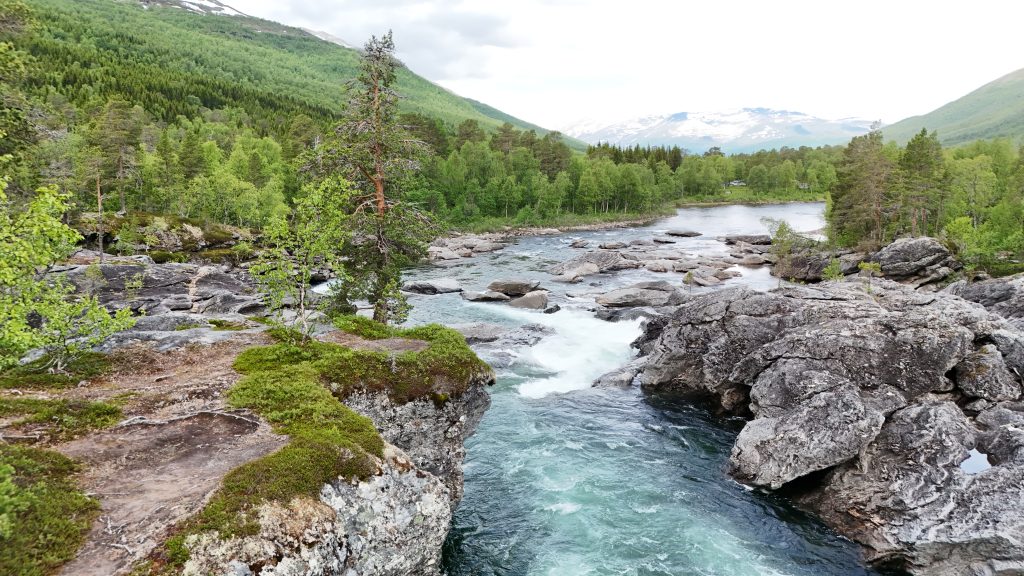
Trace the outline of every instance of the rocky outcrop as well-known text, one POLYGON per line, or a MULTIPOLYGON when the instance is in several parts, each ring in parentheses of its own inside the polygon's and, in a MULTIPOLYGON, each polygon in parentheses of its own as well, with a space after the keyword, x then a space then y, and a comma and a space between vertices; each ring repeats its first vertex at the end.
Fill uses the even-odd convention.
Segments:
POLYGON ((494 372, 485 366, 468 375, 468 381, 459 394, 433 396, 397 403, 387 392, 358 391, 343 398, 347 406, 369 418, 385 442, 383 457, 375 459, 377 470, 361 480, 336 480, 323 485, 317 498, 300 496, 288 502, 265 501, 259 508, 257 534, 222 538, 212 532, 190 536, 187 544, 191 555, 182 573, 197 576, 211 574, 294 576, 321 576, 327 574, 352 574, 382 576, 439 575, 442 548, 456 507, 463 494, 462 462, 465 456, 464 441, 474 432, 490 403, 486 387, 494 382, 494 372))
POLYGON ((777 261, 771 270, 772 275, 785 279, 803 282, 819 282, 825 279, 824 274, 826 268, 836 259, 839 263, 840 273, 844 276, 858 274, 860 263, 864 261, 866 257, 864 253, 836 251, 812 251, 808 250, 795 253, 777 261))
POLYGON ((918 286, 942 280, 962 266, 938 240, 928 237, 898 239, 874 254, 870 259, 880 265, 882 276, 901 282, 911 283, 918 286))
POLYGON ((224 574, 235 576, 317 576, 329 574, 358 574, 362 576, 440 575, 441 549, 451 520, 450 491, 438 477, 420 471, 400 449, 387 445, 383 459, 378 460, 379 472, 361 483, 335 482, 323 486, 319 499, 298 498, 287 504, 266 503, 259 512, 259 534, 223 540, 213 535, 203 535, 190 542, 191 557, 182 571, 185 576, 224 574))
POLYGON ((951 293, 956 294, 966 299, 980 304, 987 309, 1008 319, 1020 329, 1024 330, 1024 273, 1009 277, 985 280, 968 284, 962 281, 951 285, 946 289, 951 293))
POLYGON ((165 314, 174 311, 192 312, 202 314, 257 314, 264 311, 263 299, 256 291, 255 282, 243 271, 217 266, 203 266, 192 264, 113 263, 109 264, 74 265, 57 268, 56 273, 64 273, 78 291, 93 294, 108 308, 117 309, 127 307, 150 316, 165 314))
POLYGON ((824 278, 824 272, 833 260, 838 260, 841 274, 846 276, 858 273, 860 264, 864 261, 878 263, 882 277, 916 287, 933 286, 947 279, 963 265, 935 238, 925 237, 898 239, 875 253, 867 254, 845 250, 828 250, 816 245, 802 246, 792 253, 779 258, 772 270, 772 274, 781 278, 807 282, 821 282, 824 278))
MULTIPOLYGON (((761 294, 747 289, 724 290, 687 299, 673 315, 650 322, 637 346, 647 353, 638 378, 647 390, 670 390, 712 396, 723 409, 751 418, 736 439, 730 460, 731 472, 741 481, 771 489, 785 488, 836 528, 867 547, 869 561, 923 575, 1015 573, 1024 568, 1024 517, 1017 504, 1024 495, 1024 435, 1020 431, 1024 337, 1004 320, 954 295, 916 291, 891 281, 875 280, 870 291, 858 280, 807 287, 788 287, 761 294), (959 468, 972 450, 987 454, 991 467, 973 474, 959 468)), ((934 263, 904 270, 913 275, 934 263)))
POLYGON ((348 396, 345 400, 346 405, 370 418, 385 440, 403 450, 416 467, 440 478, 447 488, 453 509, 463 494, 462 465, 465 455, 464 441, 474 433, 490 402, 486 386, 493 383, 494 375, 490 370, 474 375, 467 391, 459 396, 441 400, 423 399, 396 405, 386 394, 361 392, 348 396))

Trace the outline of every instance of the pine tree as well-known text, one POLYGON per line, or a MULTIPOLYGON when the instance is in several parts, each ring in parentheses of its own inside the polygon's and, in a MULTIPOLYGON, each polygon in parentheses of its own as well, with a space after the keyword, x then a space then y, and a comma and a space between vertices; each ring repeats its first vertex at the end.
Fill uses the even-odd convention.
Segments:
POLYGON ((435 231, 431 219, 411 204, 402 201, 402 185, 409 176, 419 170, 421 160, 428 151, 424 143, 413 138, 400 123, 397 111, 398 95, 392 87, 400 64, 393 54, 396 48, 390 32, 381 38, 373 37, 365 45, 359 77, 348 87, 349 101, 342 123, 336 128, 334 139, 315 154, 310 166, 320 171, 338 170, 358 187, 352 210, 355 232, 348 251, 348 266, 353 288, 351 295, 365 295, 374 306, 374 320, 384 323, 403 320, 408 307, 399 289, 400 268, 425 256, 426 246, 435 231))
POLYGON ((912 235, 928 234, 933 233, 941 217, 945 202, 945 195, 941 188, 945 168, 942 147, 935 132, 929 133, 923 129, 909 141, 899 160, 900 174, 903 193, 902 212, 909 219, 912 235))

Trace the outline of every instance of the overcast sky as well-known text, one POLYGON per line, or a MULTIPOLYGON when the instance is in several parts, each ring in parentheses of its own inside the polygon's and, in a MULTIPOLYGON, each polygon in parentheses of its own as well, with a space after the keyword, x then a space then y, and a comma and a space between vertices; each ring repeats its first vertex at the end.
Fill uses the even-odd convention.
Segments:
POLYGON ((249 14, 297 26, 319 29, 361 46, 370 35, 393 30, 399 56, 413 71, 452 90, 548 128, 562 128, 579 120, 610 121, 645 115, 765 107, 798 111, 829 118, 858 117, 891 123, 911 115, 925 113, 1011 71, 1024 67, 1021 27, 1024 23, 1024 2, 1015 0, 934 1, 880 0, 816 1, 712 0, 693 1, 616 0, 313 0, 227 0, 228 4, 249 14))

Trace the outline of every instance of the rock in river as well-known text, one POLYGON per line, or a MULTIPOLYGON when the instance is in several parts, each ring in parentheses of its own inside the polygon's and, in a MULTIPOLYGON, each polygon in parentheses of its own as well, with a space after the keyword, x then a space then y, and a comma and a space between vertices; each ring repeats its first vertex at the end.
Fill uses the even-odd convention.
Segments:
POLYGON ((656 282, 641 282, 628 287, 611 291, 596 298, 597 303, 610 308, 627 307, 658 307, 676 304, 680 303, 685 298, 682 292, 669 282, 660 281, 656 282))
POLYGON ((575 270, 588 263, 596 265, 599 272, 605 272, 638 268, 643 264, 639 261, 634 259, 626 258, 621 252, 603 250, 586 253, 551 267, 548 272, 554 275, 562 275, 571 270, 575 270))
POLYGON ((504 279, 491 282, 487 290, 498 292, 513 297, 522 296, 534 290, 539 286, 540 282, 535 280, 521 279, 504 279))
POLYGON ((403 290, 419 294, 432 295, 457 292, 461 292, 462 289, 457 280, 453 278, 441 278, 430 280, 420 280, 406 283, 402 287, 403 290))
MULTIPOLYGON (((730 289, 688 298, 671 316, 649 323, 637 346, 648 353, 639 379, 644 388, 710 395, 725 410, 751 417, 733 444, 730 472, 744 482, 772 489, 793 485, 798 501, 821 515, 826 522, 866 547, 868 561, 923 576, 962 574, 1018 574, 1024 569, 1024 514, 1019 505, 1024 497, 1024 440, 1020 377, 1024 370, 1024 336, 1004 319, 952 294, 920 292, 888 280, 875 280, 870 294, 858 279, 810 287, 785 287, 762 294, 748 289, 730 289), (989 468, 971 472, 960 467, 973 449, 989 456, 989 468)), ((929 267, 939 260, 923 256, 921 266, 929 267)))
POLYGON ((507 301, 511 300, 511 297, 503 293, 490 290, 480 292, 462 292, 461 297, 467 301, 480 302, 490 302, 507 301))
POLYGON ((527 293, 520 297, 514 299, 509 303, 511 307, 539 310, 545 309, 548 304, 548 292, 544 290, 536 290, 527 293))

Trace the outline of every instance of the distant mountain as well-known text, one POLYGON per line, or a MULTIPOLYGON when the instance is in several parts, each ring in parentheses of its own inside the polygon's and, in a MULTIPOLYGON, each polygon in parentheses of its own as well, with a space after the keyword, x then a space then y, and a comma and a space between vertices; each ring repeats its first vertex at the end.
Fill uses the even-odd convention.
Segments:
POLYGON ((1024 139, 1024 68, 995 80, 960 98, 924 115, 911 117, 882 129, 886 138, 904 143, 923 128, 937 132, 941 142, 949 146, 981 139, 1008 137, 1019 141, 1024 139))
POLYGON ((737 110, 722 112, 679 113, 668 115, 650 116, 612 124, 589 122, 582 122, 565 128, 564 133, 590 143, 606 142, 618 145, 677 145, 695 153, 717 146, 730 153, 750 152, 762 149, 837 144, 844 144, 853 137, 869 132, 871 121, 854 118, 828 120, 797 112, 759 108, 744 108, 737 110))

